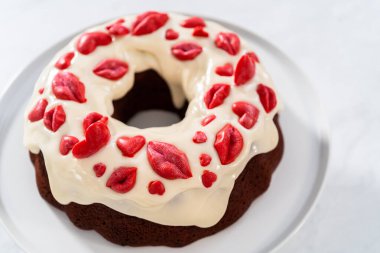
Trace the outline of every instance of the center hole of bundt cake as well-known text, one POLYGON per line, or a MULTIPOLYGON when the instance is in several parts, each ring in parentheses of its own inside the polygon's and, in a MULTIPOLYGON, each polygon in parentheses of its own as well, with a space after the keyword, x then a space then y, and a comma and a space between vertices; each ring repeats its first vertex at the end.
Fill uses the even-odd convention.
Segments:
POLYGON ((156 72, 152 70, 148 70, 146 71, 135 74, 135 81, 131 90, 121 99, 113 101, 114 111, 113 117, 125 123, 125 124, 139 128, 158 127, 162 127, 171 125, 180 121, 184 118, 188 104, 187 101, 183 107, 177 110, 172 101, 170 89, 164 79, 156 72))

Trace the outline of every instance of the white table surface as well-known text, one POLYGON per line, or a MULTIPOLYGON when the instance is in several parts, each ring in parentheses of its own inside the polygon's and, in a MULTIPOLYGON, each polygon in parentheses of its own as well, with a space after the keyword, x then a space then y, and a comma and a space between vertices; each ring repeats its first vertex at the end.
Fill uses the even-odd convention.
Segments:
MULTIPOLYGON (((90 0, 86 1, 72 0, 59 1, 37 0, 0 0, 0 91, 4 90, 15 75, 28 63, 52 44, 81 29, 97 22, 128 13, 139 12, 151 9, 158 10, 196 13, 222 19, 249 28, 273 43, 291 57, 305 72, 314 83, 317 92, 325 108, 331 128, 332 145, 330 162, 325 187, 315 209, 302 227, 278 252, 284 253, 309 252, 380 252, 380 107, 379 103, 380 99, 380 1, 371 0, 313 1, 290 0, 286 1, 262 1, 242 0, 228 1, 192 0, 158 1, 140 0, 90 0)), ((0 252, 22 252, 1 226, 0 227, 0 252)))

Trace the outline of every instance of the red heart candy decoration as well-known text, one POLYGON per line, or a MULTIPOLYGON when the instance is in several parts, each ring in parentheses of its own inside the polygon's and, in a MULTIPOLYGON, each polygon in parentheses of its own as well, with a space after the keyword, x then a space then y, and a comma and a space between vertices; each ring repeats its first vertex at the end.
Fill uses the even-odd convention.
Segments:
POLYGON ((209 37, 209 36, 208 32, 204 30, 204 27, 198 26, 194 28, 192 35, 195 37, 209 37))
POLYGON ((217 180, 217 175, 214 173, 210 171, 206 170, 204 170, 202 176, 201 175, 203 185, 207 188, 210 188, 215 181, 217 180))
POLYGON ((76 137, 67 135, 63 135, 61 139, 59 149, 61 154, 65 156, 66 155, 70 152, 75 144, 79 142, 79 141, 76 137))
POLYGON ((107 59, 98 63, 93 70, 94 74, 107 79, 112 80, 117 80, 123 77, 128 71, 129 67, 127 63, 123 61, 116 59, 107 59))
POLYGON ((181 26, 187 28, 203 27, 206 26, 205 22, 202 18, 198 17, 191 17, 181 22, 181 26))
POLYGON ((214 84, 206 93, 204 97, 204 101, 207 108, 210 109, 214 108, 220 105, 224 102, 225 98, 229 96, 230 90, 230 85, 221 83, 217 83, 219 84, 214 84))
POLYGON ((179 60, 184 61, 191 60, 195 59, 198 55, 202 53, 202 47, 195 43, 191 42, 182 42, 172 46, 171 51, 174 56, 179 60))
POLYGON ((236 67, 235 76, 234 80, 236 85, 238 86, 242 85, 246 83, 254 77, 255 73, 255 68, 256 70, 255 64, 250 55, 246 54, 239 59, 239 60, 236 67))
POLYGON ((119 148, 123 155, 123 156, 132 157, 145 145, 145 138, 142 136, 138 135, 138 136, 131 137, 123 136, 119 138, 118 138, 116 143, 118 148, 119 148))
POLYGON ((136 181, 137 172, 137 168, 135 167, 119 167, 112 173, 106 183, 106 186, 119 193, 126 193, 130 191, 134 186, 136 181))
POLYGON ((222 32, 218 33, 214 42, 217 47, 222 49, 231 55, 237 55, 240 49, 240 40, 238 36, 236 34, 232 33, 231 33, 222 32))
POLYGON ((256 90, 259 96, 261 103, 263 106, 266 112, 268 113, 273 110, 276 106, 277 105, 277 101, 275 93, 271 88, 262 84, 259 84, 256 90))
POLYGON ((72 150, 72 154, 79 159, 86 158, 96 153, 107 144, 110 138, 110 133, 108 127, 103 123, 99 122, 95 122, 89 126, 86 130, 85 135, 85 139, 75 144, 72 150))
POLYGON ((66 117, 65 111, 64 111, 62 106, 60 105, 57 106, 46 112, 45 111, 44 118, 44 125, 50 130, 54 132, 56 132, 61 126, 65 121, 66 117))
POLYGON ((239 123, 244 127, 248 129, 250 129, 254 126, 258 119, 259 114, 259 110, 253 105, 247 102, 239 101, 240 102, 236 102, 232 105, 232 109, 235 114, 239 116, 239 123))
POLYGON ((186 154, 171 144, 155 141, 150 141, 147 146, 147 154, 148 160, 154 171, 159 175, 164 178, 169 179, 186 179, 192 177, 192 175, 186 154))
POLYGON ((48 104, 48 101, 45 99, 40 99, 33 108, 28 115, 28 119, 32 122, 38 121, 42 119, 44 116, 45 111, 48 104))
POLYGON ((85 132, 90 125, 96 122, 100 122, 106 125, 107 125, 108 121, 108 117, 102 115, 96 112, 91 112, 93 113, 89 113, 84 119, 82 124, 84 132, 85 132))
POLYGON ((207 125, 215 119, 217 117, 213 114, 208 116, 206 116, 203 120, 202 118, 201 124, 202 126, 206 126, 207 125))
POLYGON ((55 67, 61 70, 63 70, 67 68, 71 65, 71 62, 75 55, 74 52, 68 52, 59 58, 57 62, 55 63, 55 67))
POLYGON ((76 45, 77 50, 82 54, 87 55, 91 53, 99 46, 104 46, 108 45, 112 42, 112 38, 109 34, 102 32, 89 32, 81 35, 78 39, 76 45))
POLYGON ((43 94, 44 90, 44 88, 40 88, 38 91, 39 94, 43 94))
POLYGON ((106 169, 106 165, 102 163, 98 163, 93 166, 93 170, 95 173, 96 177, 100 177, 105 173, 106 169))
POLYGON ((148 186, 148 190, 150 194, 154 194, 163 195, 165 191, 165 189, 164 184, 160 181, 151 181, 148 186))
POLYGON ((114 23, 107 26, 106 27, 107 31, 108 29, 109 34, 116 36, 120 36, 129 34, 129 29, 121 24, 124 23, 124 19, 119 19, 114 23))
POLYGON ((178 32, 177 32, 172 29, 168 29, 165 34, 165 38, 168 40, 174 40, 178 38, 179 36, 178 32))
POLYGON ((136 36, 144 35, 149 34, 157 30, 163 26, 164 26, 167 21, 168 21, 169 17, 166 13, 162 13, 151 11, 149 11, 137 16, 136 20, 132 23, 132 34, 136 36))
POLYGON ((207 137, 205 133, 201 131, 197 131, 193 137, 193 142, 199 144, 199 143, 203 143, 207 141, 207 137))
POLYGON ((83 83, 73 74, 69 72, 59 72, 54 78, 52 84, 52 89, 53 93, 58 99, 67 100, 71 100, 79 103, 83 103, 86 102, 85 93, 85 87, 83 83))
POLYGON ((206 154, 202 154, 199 156, 200 164, 200 165, 204 167, 209 165, 212 159, 212 157, 210 155, 206 154))
POLYGON ((244 141, 243 143, 243 138, 240 132, 234 127, 230 124, 226 124, 217 134, 215 139, 214 146, 217 152, 222 165, 225 165, 233 162, 237 157, 240 153, 243 147, 244 141))
POLYGON ((224 64, 226 65, 216 67, 215 72, 217 74, 221 76, 232 76, 233 74, 233 65, 229 63, 224 64))

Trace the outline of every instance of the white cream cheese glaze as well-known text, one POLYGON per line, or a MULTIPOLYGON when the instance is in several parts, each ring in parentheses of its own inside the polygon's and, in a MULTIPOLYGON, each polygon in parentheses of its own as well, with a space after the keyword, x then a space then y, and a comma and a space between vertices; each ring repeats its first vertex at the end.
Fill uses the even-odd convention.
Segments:
MULTIPOLYGON (((97 47, 95 51, 88 55, 79 54, 76 48, 77 36, 55 56, 42 73, 37 83, 32 97, 26 111, 25 121, 24 142, 27 148, 33 153, 43 152, 52 194, 59 203, 66 204, 73 202, 81 204, 101 203, 124 214, 138 217, 163 225, 209 227, 217 223, 224 215, 235 180, 243 170, 250 159, 258 154, 267 152, 275 148, 278 142, 278 133, 273 120, 281 105, 278 100, 277 106, 267 114, 260 102, 256 89, 260 82, 272 88, 272 81, 261 63, 256 63, 256 74, 246 85, 234 86, 234 77, 220 76, 214 73, 215 68, 229 62, 235 66, 242 55, 251 50, 242 38, 240 52, 234 57, 214 45, 214 38, 218 32, 229 32, 229 30, 213 22, 206 21, 205 29, 209 34, 208 38, 196 37, 192 36, 193 29, 184 28, 180 24, 187 16, 169 13, 169 19, 164 26, 152 33, 142 36, 129 35, 113 38, 112 44, 97 47), (179 108, 187 98, 189 104, 185 118, 179 123, 166 127, 139 129, 127 125, 111 117, 113 111, 112 100, 123 97, 131 88, 134 82, 134 74, 148 69, 154 69, 166 80, 171 90, 174 103, 179 108), (174 145, 187 155, 193 177, 186 179, 168 180, 157 175, 148 162, 145 145, 133 158, 123 157, 116 145, 117 138, 124 135, 128 136, 143 135, 147 141, 163 141, 174 145), (70 153, 64 157, 59 151, 59 146, 62 135, 69 134, 83 140, 82 120, 89 112, 96 112, 109 117, 108 127, 112 136, 107 145, 94 155, 84 159, 77 159, 70 153), (53 78, 59 71, 54 65, 58 58, 69 51, 76 52, 75 57, 67 70, 76 75, 86 87, 86 103, 57 99, 52 92, 51 85, 53 78), (228 122, 239 130, 244 140, 243 149, 235 161, 227 165, 222 165, 214 147, 215 135, 228 122), (66 121, 55 133, 45 128, 42 120, 30 123, 27 116, 37 101, 44 97, 49 103, 46 111, 57 105, 62 105, 66 113, 66 121), (138 167, 136 184, 132 190, 124 194, 116 192, 106 186, 106 182, 114 169, 121 166, 138 167), (115 58, 125 61, 129 64, 129 72, 117 81, 112 81, 93 74, 92 70, 98 62, 107 58, 115 58), (232 112, 231 107, 235 101, 248 101, 256 106, 260 111, 258 121, 252 129, 246 129, 239 124, 237 115, 232 112), (223 104, 213 109, 207 109, 203 100, 206 91, 215 83, 226 83, 231 85, 230 95, 225 99, 223 104), (171 53, 171 46, 181 41, 194 41, 203 48, 203 52, 192 61, 178 61, 171 53), (147 186, 151 180, 161 180, 165 186, 166 190, 162 196, 149 194, 147 186), (212 171, 217 175, 217 180, 209 189, 203 186, 201 176, 204 169, 212 171), (208 138, 207 142, 200 144, 193 143, 192 138, 197 130, 205 132, 208 138), (94 175, 93 165, 100 162, 104 163, 107 167, 105 174, 99 178, 94 175), (199 156, 203 152, 213 157, 210 165, 204 168, 199 165, 199 156), (165 31, 170 28, 180 33, 177 40, 165 40, 165 31), (216 119, 203 128, 200 123, 202 119, 211 114, 216 114, 216 119), (42 95, 37 92, 41 88, 45 88, 42 95)), ((105 27, 113 21, 87 30, 107 32, 105 27)), ((128 28, 137 16, 126 16, 124 23, 128 28)))

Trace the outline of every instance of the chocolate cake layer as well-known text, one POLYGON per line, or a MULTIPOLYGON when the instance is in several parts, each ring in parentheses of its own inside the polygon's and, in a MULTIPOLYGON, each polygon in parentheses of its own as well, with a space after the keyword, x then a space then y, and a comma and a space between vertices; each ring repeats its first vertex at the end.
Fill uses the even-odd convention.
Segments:
MULTIPOLYGON (((93 229, 110 241, 117 244, 134 246, 157 245, 164 245, 174 247, 184 246, 201 238, 217 233, 232 224, 244 214, 254 200, 268 189, 272 174, 279 163, 283 153, 284 145, 280 127, 278 123, 278 115, 274 118, 279 134, 279 141, 277 147, 270 152, 253 157, 248 163, 237 179, 231 194, 226 212, 223 217, 216 225, 206 228, 202 228, 194 226, 166 226, 135 217, 120 213, 101 204, 81 205, 73 202, 67 205, 62 205, 56 201, 51 192, 49 181, 42 153, 36 154, 29 153, 35 169, 37 185, 41 196, 48 202, 57 208, 65 212, 71 221, 79 228, 88 230, 93 229)), ((113 102, 115 110, 112 116, 126 123, 134 114, 140 111, 150 109, 161 109, 176 112, 182 119, 186 113, 187 104, 180 109, 176 109, 172 103, 170 91, 163 79, 155 71, 147 71, 136 75, 135 84, 128 94, 121 99, 113 102)))

